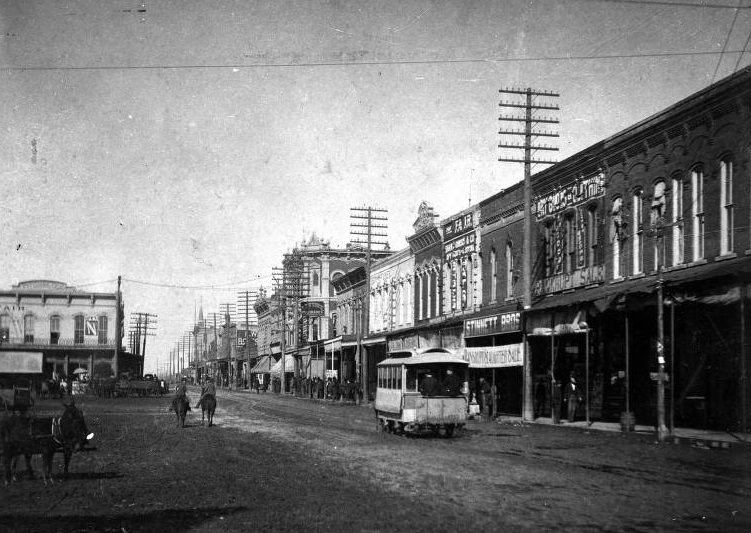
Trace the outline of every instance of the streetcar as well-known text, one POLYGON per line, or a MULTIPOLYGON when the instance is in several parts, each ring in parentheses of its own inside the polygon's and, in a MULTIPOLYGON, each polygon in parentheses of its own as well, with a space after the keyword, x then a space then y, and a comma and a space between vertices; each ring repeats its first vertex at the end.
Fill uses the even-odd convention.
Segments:
POLYGON ((413 434, 436 433, 451 437, 455 431, 464 427, 467 419, 468 363, 450 350, 441 348, 411 349, 390 352, 385 360, 377 364, 377 384, 375 404, 378 431, 400 434, 413 434))

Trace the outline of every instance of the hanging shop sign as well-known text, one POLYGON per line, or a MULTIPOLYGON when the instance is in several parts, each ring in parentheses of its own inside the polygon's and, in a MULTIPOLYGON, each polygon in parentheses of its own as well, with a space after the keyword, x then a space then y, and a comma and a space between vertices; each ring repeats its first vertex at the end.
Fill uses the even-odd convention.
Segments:
POLYGON ((586 286, 605 281, 605 269, 604 265, 600 265, 581 269, 565 274, 561 274, 542 279, 536 282, 533 287, 533 295, 538 296, 586 286))
POLYGON ((604 173, 600 173, 593 176, 583 178, 543 196, 536 198, 535 204, 537 221, 538 220, 557 214, 571 207, 577 206, 590 200, 604 195, 605 191, 604 185, 605 181, 604 173))
POLYGON ((237 332, 236 345, 238 347, 244 347, 246 343, 246 331, 242 330, 238 330, 237 332))
POLYGON ((465 338, 489 335, 501 333, 517 332, 521 330, 521 312, 510 312, 483 317, 465 320, 464 325, 464 334, 465 338))
POLYGON ((523 366, 524 359, 522 343, 498 346, 484 347, 470 347, 464 348, 462 356, 464 360, 468 362, 470 368, 499 368, 523 366))
POLYGON ((323 302, 302 302, 301 307, 301 313, 310 317, 320 317, 325 315, 325 307, 323 302))

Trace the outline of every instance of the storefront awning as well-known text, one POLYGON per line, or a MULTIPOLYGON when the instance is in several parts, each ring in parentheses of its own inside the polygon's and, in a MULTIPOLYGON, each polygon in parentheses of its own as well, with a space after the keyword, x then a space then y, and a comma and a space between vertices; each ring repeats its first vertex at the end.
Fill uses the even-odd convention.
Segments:
POLYGON ((263 356, 258 362, 249 372, 258 374, 269 373, 271 369, 275 363, 273 359, 269 356, 263 356))
MULTIPOLYGON (((294 357, 290 354, 285 354, 283 362, 285 366, 284 371, 286 373, 293 373, 295 369, 295 362, 294 357)), ((281 359, 275 363, 270 372, 271 375, 275 375, 280 376, 282 371, 282 359, 281 359)))

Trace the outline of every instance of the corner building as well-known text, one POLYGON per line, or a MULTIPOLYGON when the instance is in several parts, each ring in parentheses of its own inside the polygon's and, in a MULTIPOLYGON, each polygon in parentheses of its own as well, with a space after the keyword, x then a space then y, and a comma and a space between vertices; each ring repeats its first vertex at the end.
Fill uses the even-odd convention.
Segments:
POLYGON ((671 426, 747 431, 749 426, 748 347, 748 309, 751 278, 751 164, 751 69, 747 68, 534 176, 532 216, 537 233, 533 236, 533 305, 526 317, 533 380, 545 382, 548 405, 544 409, 555 419, 562 415, 561 387, 572 374, 587 392, 577 417, 593 420, 617 420, 632 413, 637 423, 656 424, 658 358, 663 356, 669 380, 666 385, 666 422, 671 426))

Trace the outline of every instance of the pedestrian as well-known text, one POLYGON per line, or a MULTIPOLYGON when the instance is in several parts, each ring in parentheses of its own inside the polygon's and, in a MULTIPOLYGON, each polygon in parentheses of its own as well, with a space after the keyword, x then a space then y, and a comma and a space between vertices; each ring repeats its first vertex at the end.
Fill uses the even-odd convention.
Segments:
POLYGON ((492 389, 490 383, 484 378, 480 378, 480 396, 482 400, 481 410, 483 414, 489 417, 492 415, 492 389))
POLYGON ((547 392, 544 379, 541 376, 538 380, 535 390, 535 418, 540 418, 545 411, 545 406, 547 398, 547 392))
POLYGON ((581 396, 580 390, 577 385, 574 373, 572 372, 568 381, 564 389, 564 398, 567 403, 567 416, 568 422, 575 422, 576 413, 581 396))

